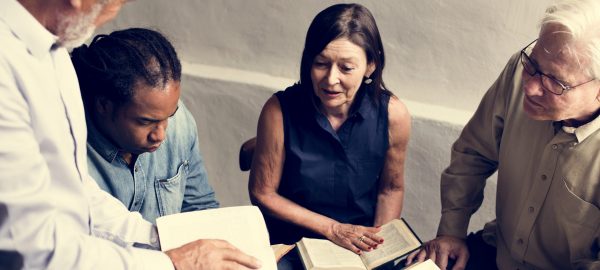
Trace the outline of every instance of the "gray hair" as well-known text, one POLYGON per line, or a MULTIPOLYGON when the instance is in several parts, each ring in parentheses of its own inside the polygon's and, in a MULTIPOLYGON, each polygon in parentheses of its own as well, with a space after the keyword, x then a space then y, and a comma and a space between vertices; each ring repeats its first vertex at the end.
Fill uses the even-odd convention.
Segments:
POLYGON ((575 55, 580 63, 579 59, 589 61, 588 71, 589 75, 595 78, 600 78, 600 0, 560 0, 548 7, 544 16, 541 22, 541 28, 549 24, 557 24, 565 27, 572 38, 572 44, 578 49, 568 46, 571 51, 576 52, 575 55))

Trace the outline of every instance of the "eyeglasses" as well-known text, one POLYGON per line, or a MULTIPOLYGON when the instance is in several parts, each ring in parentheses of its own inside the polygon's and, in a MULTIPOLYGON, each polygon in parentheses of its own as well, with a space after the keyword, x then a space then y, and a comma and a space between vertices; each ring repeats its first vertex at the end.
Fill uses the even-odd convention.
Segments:
POLYGON ((566 91, 571 90, 579 86, 583 85, 592 81, 596 80, 595 78, 579 84, 574 86, 570 86, 558 80, 551 75, 546 74, 540 71, 537 66, 526 53, 526 49, 538 40, 536 39, 524 48, 521 51, 521 55, 520 59, 524 69, 530 76, 534 77, 539 74, 541 79, 542 88, 556 95, 562 95, 566 91))

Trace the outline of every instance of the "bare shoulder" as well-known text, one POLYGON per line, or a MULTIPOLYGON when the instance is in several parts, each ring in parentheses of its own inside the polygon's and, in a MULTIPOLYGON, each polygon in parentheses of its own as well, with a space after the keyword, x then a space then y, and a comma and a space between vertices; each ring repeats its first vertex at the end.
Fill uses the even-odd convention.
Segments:
POLYGON ((269 150, 265 152, 270 154, 273 150, 273 147, 279 149, 283 141, 283 125, 283 116, 279 101, 277 97, 273 94, 266 102, 262 109, 259 119, 257 129, 257 153, 261 154, 261 150, 269 150))
POLYGON ((397 128, 405 130, 410 130, 411 117, 409 112, 407 108, 403 102, 399 98, 395 96, 391 96, 389 101, 388 110, 388 119, 390 131, 392 131, 397 128))
POLYGON ((262 114, 267 114, 271 116, 280 115, 281 115, 281 107, 279 101, 279 99, 274 95, 272 95, 266 102, 263 107, 262 112, 262 114))
POLYGON ((282 125, 283 117, 281 107, 278 98, 274 95, 267 100, 262 109, 259 120, 259 133, 261 128, 273 128, 282 125))

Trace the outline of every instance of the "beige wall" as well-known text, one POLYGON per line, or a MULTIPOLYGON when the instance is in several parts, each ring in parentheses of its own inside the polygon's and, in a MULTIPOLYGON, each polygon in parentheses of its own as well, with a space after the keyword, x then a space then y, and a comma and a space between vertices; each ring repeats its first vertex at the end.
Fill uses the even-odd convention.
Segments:
MULTIPOLYGON (((370 0, 359 2, 370 8, 378 23, 388 58, 385 76, 388 85, 398 96, 411 100, 470 111, 474 109, 484 91, 496 77, 510 55, 523 47, 536 37, 539 19, 550 0, 370 0)), ((297 80, 299 61, 307 28, 310 22, 317 12, 337 1, 293 0, 140 0, 128 3, 116 20, 104 29, 110 29, 137 26, 153 27, 165 32, 176 44, 183 59, 189 62, 258 72, 297 80)))

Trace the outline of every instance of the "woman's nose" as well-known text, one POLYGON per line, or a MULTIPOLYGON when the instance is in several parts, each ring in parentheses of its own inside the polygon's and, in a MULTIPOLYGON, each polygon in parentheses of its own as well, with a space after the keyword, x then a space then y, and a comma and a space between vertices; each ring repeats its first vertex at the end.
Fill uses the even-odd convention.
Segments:
POLYGON ((340 73, 337 67, 336 66, 332 66, 329 70, 328 74, 327 75, 327 83, 330 85, 334 85, 339 83, 339 77, 340 73))

